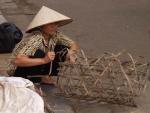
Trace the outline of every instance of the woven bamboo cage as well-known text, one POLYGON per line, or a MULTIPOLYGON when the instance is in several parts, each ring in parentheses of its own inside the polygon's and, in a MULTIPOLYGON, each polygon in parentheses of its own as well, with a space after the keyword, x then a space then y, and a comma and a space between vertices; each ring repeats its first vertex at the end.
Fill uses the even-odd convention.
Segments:
POLYGON ((65 96, 70 98, 77 99, 82 102, 104 102, 123 105, 132 106, 136 106, 136 104, 134 100, 134 98, 140 96, 141 94, 145 89, 148 76, 148 64, 145 59, 144 57, 137 57, 135 60, 130 53, 123 52, 117 53, 119 54, 108 53, 104 53, 101 57, 95 58, 87 58, 83 51, 81 49, 81 55, 77 57, 77 60, 75 64, 68 63, 68 62, 63 63, 59 64, 61 65, 59 73, 59 78, 58 85, 61 91, 61 94, 65 96))

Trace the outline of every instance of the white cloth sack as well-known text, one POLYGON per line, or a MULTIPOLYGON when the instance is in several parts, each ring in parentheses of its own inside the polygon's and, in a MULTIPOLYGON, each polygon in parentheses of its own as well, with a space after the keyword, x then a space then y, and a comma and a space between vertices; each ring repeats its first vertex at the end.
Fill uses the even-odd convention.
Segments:
POLYGON ((29 80, 18 77, 0 77, 0 113, 44 113, 44 103, 42 99, 37 93, 27 87, 33 87, 33 83, 30 81, 29 80))

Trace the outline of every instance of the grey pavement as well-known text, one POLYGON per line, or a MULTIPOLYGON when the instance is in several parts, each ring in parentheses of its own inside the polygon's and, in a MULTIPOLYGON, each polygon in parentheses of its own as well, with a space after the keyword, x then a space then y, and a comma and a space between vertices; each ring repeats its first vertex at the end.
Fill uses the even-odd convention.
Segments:
MULTIPOLYGON (((87 55, 95 56, 99 56, 101 54, 105 51, 116 52, 120 51, 124 49, 128 51, 132 54, 136 56, 141 55, 146 57, 149 62, 150 58, 150 36, 149 32, 150 28, 150 0, 127 0, 123 1, 119 0, 73 0, 75 1, 67 0, 34 0, 0 0, 0 10, 6 19, 10 22, 14 23, 18 26, 24 31, 36 12, 37 12, 42 5, 45 5, 49 7, 65 14, 75 19, 73 23, 64 27, 60 29, 77 41, 85 51, 87 55)), ((60 96, 55 95, 58 89, 54 87, 42 86, 48 96, 48 100, 55 113, 73 113, 73 110, 76 109, 77 113, 150 113, 150 97, 149 99, 150 91, 150 85, 148 82, 148 86, 145 94, 144 94, 139 98, 136 99, 138 106, 137 108, 116 105, 106 104, 91 104, 93 105, 72 102, 60 96)), ((0 55, 5 61, 9 55, 9 54, 5 55, 0 55)))

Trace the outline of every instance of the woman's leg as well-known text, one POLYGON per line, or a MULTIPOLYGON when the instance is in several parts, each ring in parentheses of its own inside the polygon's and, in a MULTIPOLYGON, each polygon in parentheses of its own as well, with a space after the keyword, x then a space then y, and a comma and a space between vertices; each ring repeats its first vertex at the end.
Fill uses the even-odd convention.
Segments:
MULTIPOLYGON (((48 63, 46 64, 37 66, 27 67, 17 67, 17 69, 15 71, 14 76, 21 77, 29 79, 34 82, 40 82, 42 79, 42 81, 46 83, 48 83, 52 84, 50 83, 54 81, 49 79, 51 78, 47 76, 44 77, 44 75, 49 75, 50 67, 50 63, 48 63), (39 75, 43 76, 41 80, 41 78, 42 77, 34 77, 36 76, 39 75), (29 77, 30 75, 30 79, 29 77)), ((50 76, 57 76, 59 71, 58 70, 59 66, 60 67, 59 63, 62 62, 64 62, 66 58, 67 52, 67 47, 63 45, 56 45, 56 46, 54 50, 56 55, 54 61, 52 63, 52 73, 51 71, 50 76)), ((45 57, 45 53, 41 50, 39 49, 35 52, 34 56, 29 56, 32 58, 41 58, 45 57)))
POLYGON ((66 56, 68 52, 67 49, 67 47, 63 45, 56 45, 54 50, 56 55, 54 60, 52 64, 52 71, 50 75, 53 76, 58 76, 59 70, 58 69, 60 66, 60 64, 58 63, 63 62, 66 60, 66 56))
MULTIPOLYGON (((40 82, 41 81, 41 77, 35 77, 35 76, 39 75, 43 76, 41 75, 47 75, 49 72, 50 64, 47 64, 43 65, 36 66, 26 67, 17 67, 17 69, 15 71, 14 76, 19 77, 21 77, 29 79, 33 82, 40 82)), ((42 50, 38 49, 35 53, 34 56, 29 56, 32 58, 42 58, 46 55, 45 54, 42 50)))

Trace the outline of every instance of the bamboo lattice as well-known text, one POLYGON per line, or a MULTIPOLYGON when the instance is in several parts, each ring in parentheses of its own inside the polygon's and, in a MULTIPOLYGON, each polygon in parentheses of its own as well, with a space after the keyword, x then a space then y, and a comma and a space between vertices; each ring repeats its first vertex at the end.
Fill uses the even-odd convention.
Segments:
POLYGON ((134 98, 141 95, 141 93, 145 90, 148 74, 148 64, 145 59, 144 57, 139 57, 135 59, 133 59, 132 55, 129 53, 123 52, 117 53, 119 54, 107 53, 103 54, 101 57, 95 58, 87 58, 83 51, 81 49, 81 55, 78 56, 75 64, 71 64, 67 62, 59 64, 61 65, 59 74, 59 78, 58 85, 60 89, 62 94, 67 97, 72 98, 79 99, 77 100, 88 102, 92 101, 97 102, 104 102, 117 104, 131 106, 135 106, 134 98))

